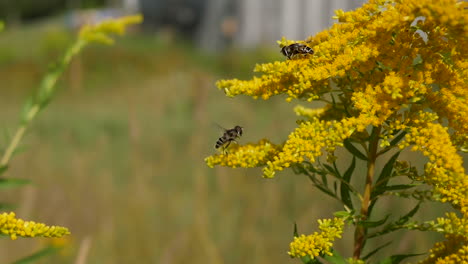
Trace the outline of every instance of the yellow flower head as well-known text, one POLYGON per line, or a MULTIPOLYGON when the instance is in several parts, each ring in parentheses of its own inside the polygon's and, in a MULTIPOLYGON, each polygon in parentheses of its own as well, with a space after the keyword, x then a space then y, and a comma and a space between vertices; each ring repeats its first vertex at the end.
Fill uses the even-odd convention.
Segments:
POLYGON ((219 154, 208 157, 205 160, 208 166, 213 167, 216 165, 227 166, 235 168, 236 167, 244 167, 244 168, 261 166, 266 164, 266 162, 279 152, 280 147, 271 143, 271 142, 265 139, 260 141, 256 144, 247 144, 243 146, 235 145, 231 145, 227 153, 223 154, 219 154))
POLYGON ((344 221, 340 218, 330 219, 318 220, 321 233, 316 232, 310 235, 301 235, 298 237, 294 237, 294 241, 290 243, 290 251, 287 253, 292 257, 302 257, 309 256, 312 260, 318 256, 328 255, 332 256, 331 247, 333 246, 333 242, 336 238, 340 238, 343 231, 344 221))
POLYGON ((113 44, 114 42, 110 35, 112 34, 123 35, 127 26, 134 24, 142 23, 143 17, 140 15, 134 15, 132 16, 127 16, 119 18, 114 19, 110 19, 102 22, 95 25, 87 25, 82 27, 79 33, 79 39, 89 42, 94 42, 106 44, 113 44))
POLYGON ((9 213, 4 213, 0 214, 0 234, 7 235, 13 240, 17 239, 18 235, 20 237, 60 237, 71 234, 67 228, 58 226, 48 226, 42 223, 36 223, 33 221, 25 221, 16 217, 14 211, 9 213))

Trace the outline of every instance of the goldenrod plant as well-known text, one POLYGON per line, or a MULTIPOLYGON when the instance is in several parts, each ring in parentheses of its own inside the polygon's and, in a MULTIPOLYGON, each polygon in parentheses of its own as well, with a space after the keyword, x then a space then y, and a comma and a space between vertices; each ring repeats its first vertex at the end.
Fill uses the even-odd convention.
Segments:
POLYGON ((468 176, 464 171, 462 153, 468 150, 468 6, 466 2, 454 0, 371 0, 362 7, 350 12, 336 11, 337 22, 330 28, 302 41, 282 39, 279 43, 280 48, 299 42, 313 49, 314 54, 301 54, 279 61, 257 65, 254 72, 260 73, 250 80, 219 80, 216 85, 229 96, 245 95, 266 100, 275 95, 285 95, 288 102, 303 101, 303 105, 296 106, 294 110, 299 117, 297 128, 291 132, 284 142, 275 144, 263 138, 257 144, 233 145, 228 152, 207 157, 205 162, 211 167, 217 165, 235 167, 262 167, 264 178, 272 178, 285 168, 291 168, 295 173, 305 175, 318 190, 342 203, 344 211, 334 212, 336 218, 320 220, 321 233, 306 235, 295 234, 289 250, 289 256, 299 258, 305 263, 319 263, 325 259, 332 263, 398 263, 421 252, 393 255, 389 249, 384 253, 388 258, 376 259, 377 253, 382 254, 384 246, 375 246, 370 243, 373 239, 400 230, 432 231, 443 234, 445 239, 435 244, 420 263, 468 263, 468 176), (390 197, 397 199, 410 199, 416 206, 412 209, 392 217, 375 215, 373 209, 378 207, 382 197, 390 197), (353 226, 354 240, 352 256, 343 257, 333 249, 333 241, 341 236, 344 223, 353 226), (415 217, 422 205, 430 202, 449 203, 453 209, 437 218, 417 221, 415 217), (399 158, 403 151, 423 156, 424 166, 419 167, 399 158), (336 150, 345 150, 352 158, 337 154, 336 150), (312 109, 310 102, 323 107, 312 109), (375 166, 378 161, 383 167, 375 166), (358 169, 360 163, 364 168, 358 169))
MULTIPOLYGON (((56 83, 71 62, 72 58, 82 51, 90 43, 113 44, 113 35, 124 35, 126 27, 142 22, 142 15, 133 15, 114 19, 110 19, 94 25, 87 25, 81 28, 78 39, 65 51, 64 56, 55 63, 46 74, 39 85, 37 91, 24 105, 20 119, 19 125, 5 149, 0 161, 0 186, 5 187, 18 186, 29 182, 27 181, 4 176, 11 159, 18 147, 29 125, 33 120, 48 104, 53 98, 56 93, 56 83)), ((7 236, 14 240, 20 237, 28 238, 35 237, 61 237, 72 234, 66 227, 54 226, 48 226, 42 223, 37 223, 33 221, 25 221, 16 217, 15 212, 0 212, 0 236, 7 236)), ((43 253, 39 253, 29 257, 28 260, 32 258, 43 256, 43 253)), ((0 22, 0 30, 4 27, 0 22)), ((47 249, 43 252, 53 252, 47 249)))

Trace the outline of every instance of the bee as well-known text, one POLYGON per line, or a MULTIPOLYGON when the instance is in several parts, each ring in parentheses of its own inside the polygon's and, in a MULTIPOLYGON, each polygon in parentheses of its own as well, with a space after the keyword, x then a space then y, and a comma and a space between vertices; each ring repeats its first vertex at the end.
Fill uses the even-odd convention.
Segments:
POLYGON ((304 44, 298 43, 293 43, 293 44, 286 46, 285 46, 281 49, 281 53, 289 59, 290 59, 297 55, 303 55, 312 54, 314 53, 313 49, 304 44))
POLYGON ((236 139, 241 137, 243 132, 243 128, 238 125, 231 129, 224 129, 224 133, 217 141, 215 147, 217 149, 223 146, 223 153, 225 149, 226 150, 229 145, 233 142, 237 143, 236 139))

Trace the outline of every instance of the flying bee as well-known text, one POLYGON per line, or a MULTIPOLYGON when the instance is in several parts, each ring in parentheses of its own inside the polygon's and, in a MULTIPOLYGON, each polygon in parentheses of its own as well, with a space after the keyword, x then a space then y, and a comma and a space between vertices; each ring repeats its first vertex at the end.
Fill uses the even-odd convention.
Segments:
POLYGON ((226 150, 229 145, 233 142, 237 143, 236 139, 241 137, 243 132, 243 128, 238 125, 231 129, 224 129, 224 133, 217 141, 215 147, 217 149, 223 146, 223 152, 226 150))
POLYGON ((293 43, 293 44, 286 46, 285 46, 281 49, 281 53, 289 59, 290 59, 296 56, 297 55, 303 55, 312 54, 314 53, 313 49, 304 44, 298 43, 293 43))

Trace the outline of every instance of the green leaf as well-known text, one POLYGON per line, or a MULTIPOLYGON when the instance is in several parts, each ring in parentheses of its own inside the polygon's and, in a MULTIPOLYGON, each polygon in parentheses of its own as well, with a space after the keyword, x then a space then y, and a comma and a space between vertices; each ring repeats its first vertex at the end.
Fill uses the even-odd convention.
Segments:
POLYGON ((321 174, 322 182, 324 186, 328 188, 328 180, 326 174, 321 174))
POLYGON ((385 244, 381 246, 380 246, 367 254, 367 255, 362 258, 364 260, 366 260, 379 251, 379 250, 384 248, 390 245, 393 242, 389 242, 385 244))
POLYGON ((356 157, 362 160, 366 161, 368 160, 367 157, 354 146, 349 139, 345 139, 347 140, 344 140, 344 145, 347 150, 356 157))
POLYGON ((340 218, 349 218, 351 215, 351 213, 346 211, 337 211, 333 213, 334 216, 340 218))
POLYGON ((323 164, 323 166, 331 173, 329 174, 337 175, 337 173, 334 168, 327 164, 323 164))
POLYGON ((31 97, 29 98, 28 98, 23 106, 21 113, 21 123, 24 124, 28 123, 30 118, 30 111, 32 108, 34 104, 34 99, 35 98, 31 97))
POLYGON ((294 173, 297 174, 304 174, 306 172, 303 166, 301 165, 303 164, 293 164, 291 167, 294 173))
POLYGON ((0 179, 0 189, 8 189, 22 186, 30 183, 31 181, 27 179, 0 179))
POLYGON ((0 211, 11 211, 17 208, 17 206, 12 204, 4 203, 0 203, 0 211))
POLYGON ((408 132, 404 131, 402 132, 397 136, 393 138, 390 142, 390 146, 394 146, 400 142, 400 141, 407 133, 408 132))
MULTIPOLYGON (((378 178, 374 189, 372 192, 371 196, 371 200, 372 200, 377 196, 385 192, 385 188, 387 185, 390 179, 391 173, 393 169, 395 161, 396 161, 400 153, 401 152, 398 152, 393 155, 385 165, 381 173, 378 178)), ((371 203, 371 207, 373 206, 371 203)))
POLYGON ((330 263, 337 264, 345 264, 347 263, 346 259, 345 259, 336 251, 332 249, 331 251, 333 255, 333 256, 326 255, 322 257, 330 263))
POLYGON ((320 185, 315 185, 315 187, 316 187, 324 193, 334 198, 336 198, 335 194, 332 192, 327 188, 320 185))
POLYGON ((340 193, 342 202, 349 208, 353 210, 353 206, 352 201, 350 195, 350 190, 349 186, 350 180, 355 168, 356 162, 356 160, 354 156, 349 168, 346 171, 343 176, 343 181, 346 183, 341 182, 340 187, 340 193))
POLYGON ((416 186, 418 186, 421 184, 400 184, 398 185, 390 185, 385 187, 384 189, 385 191, 398 190, 403 190, 412 188, 416 186))
POLYGON ((397 136, 392 139, 389 144, 391 144, 383 150, 378 153, 379 156, 393 149, 393 147, 401 141, 401 140, 407 133, 408 132, 404 131, 397 136))
POLYGON ((7 172, 8 166, 8 165, 4 165, 0 166, 0 175, 2 175, 6 170, 7 172))
POLYGON ((317 259, 313 259, 308 255, 305 256, 300 258, 302 262, 302 263, 307 264, 321 264, 321 262, 317 259))
POLYGON ((418 256, 426 254, 424 253, 422 254, 406 254, 394 255, 379 262, 377 263, 380 264, 398 264, 405 259, 411 257, 418 256))
POLYGON ((379 226, 385 223, 388 219, 390 215, 387 215, 386 217, 381 220, 377 221, 372 221, 368 220, 359 222, 359 225, 361 225, 368 228, 374 228, 379 226))
POLYGON ((410 219, 410 218, 414 216, 419 209, 420 205, 420 203, 418 203, 413 209, 393 223, 391 223, 384 227, 383 230, 377 232, 372 234, 368 235, 368 238, 371 238, 383 235, 400 229, 403 229, 404 227, 403 225, 407 223, 410 219))
POLYGON ((15 264, 26 264, 37 263, 38 259, 39 259, 43 257, 57 253, 60 249, 61 248, 50 246, 40 250, 39 251, 21 259, 14 262, 12 263, 15 264))
POLYGON ((299 237, 297 226, 297 225, 296 221, 294 224, 294 228, 293 233, 294 237, 299 237))
POLYGON ((395 223, 401 225, 407 223, 410 219, 410 218, 414 216, 419 209, 420 205, 420 203, 418 203, 413 209, 403 216, 398 219, 395 223))

